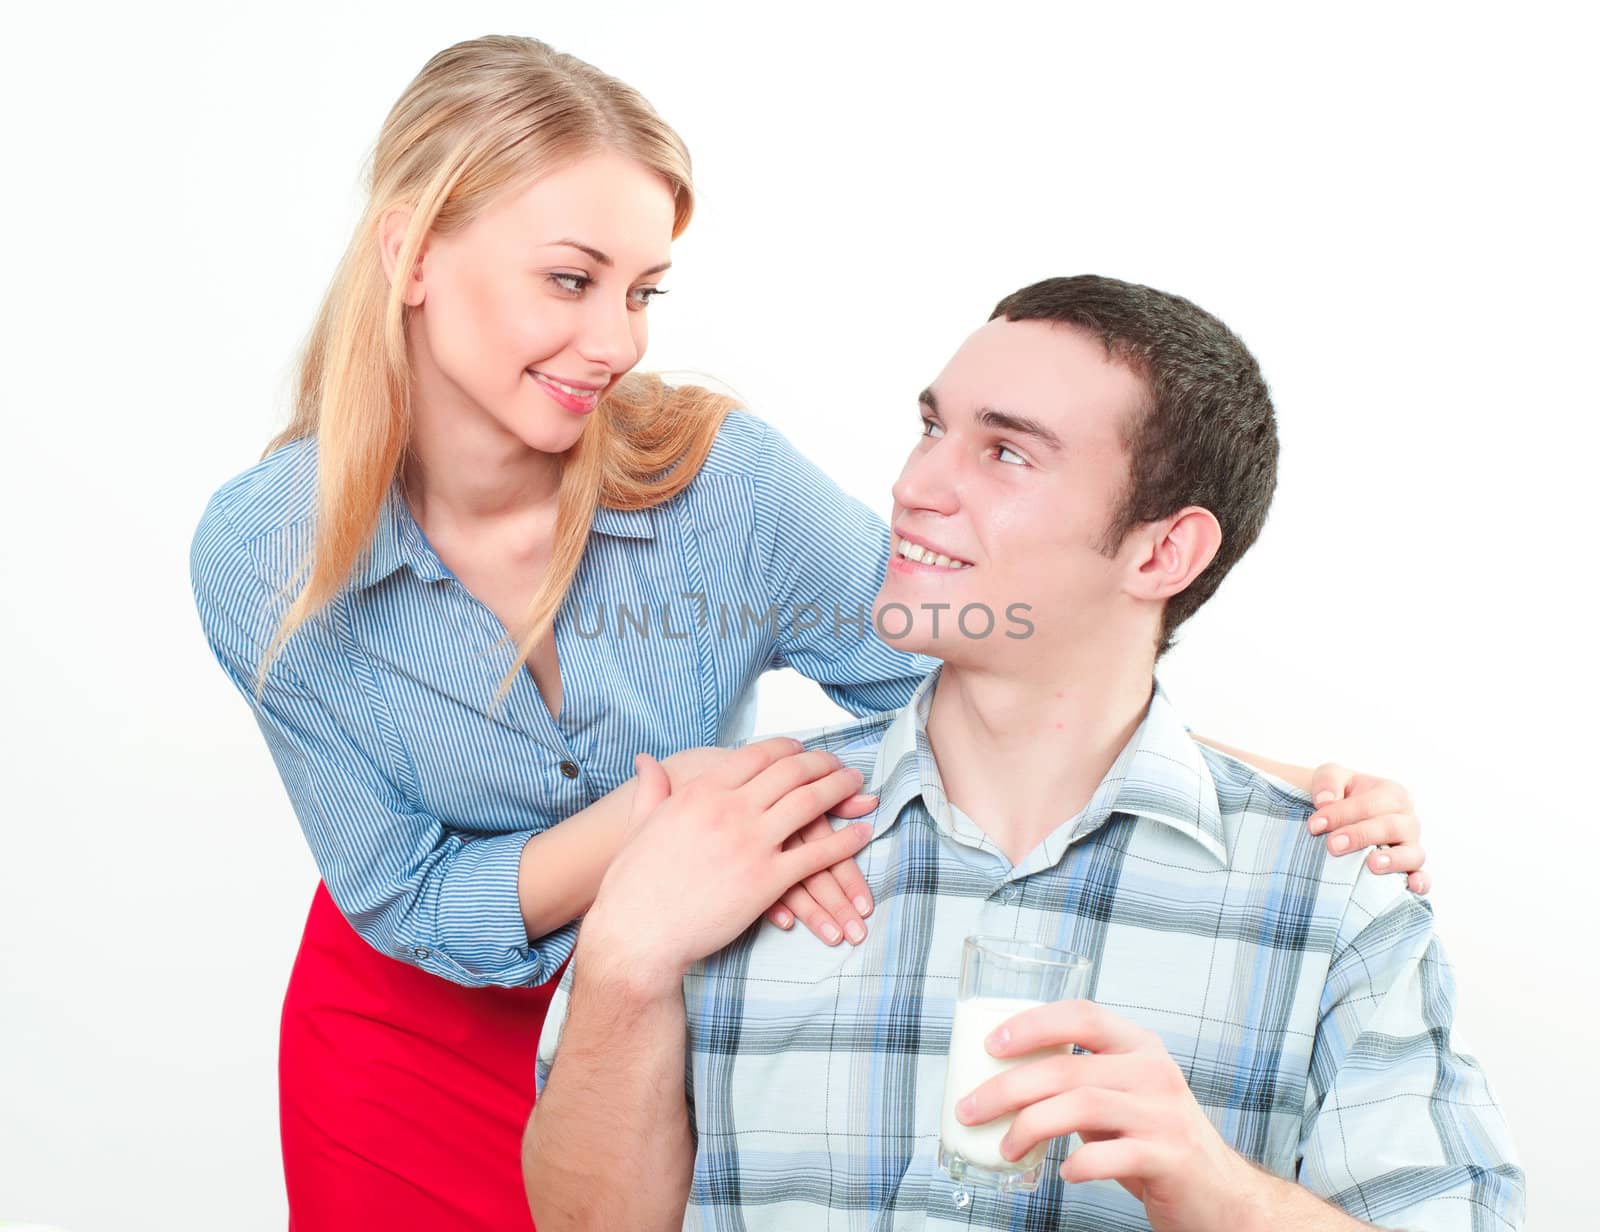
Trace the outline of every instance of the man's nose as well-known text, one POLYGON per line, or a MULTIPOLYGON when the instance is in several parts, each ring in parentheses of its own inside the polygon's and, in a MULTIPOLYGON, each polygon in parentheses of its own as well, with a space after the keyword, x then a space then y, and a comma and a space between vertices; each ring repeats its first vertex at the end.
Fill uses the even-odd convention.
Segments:
POLYGON ((895 503, 907 511, 919 509, 944 515, 953 514, 959 506, 954 453, 941 439, 925 449, 914 452, 907 461, 892 490, 895 503))

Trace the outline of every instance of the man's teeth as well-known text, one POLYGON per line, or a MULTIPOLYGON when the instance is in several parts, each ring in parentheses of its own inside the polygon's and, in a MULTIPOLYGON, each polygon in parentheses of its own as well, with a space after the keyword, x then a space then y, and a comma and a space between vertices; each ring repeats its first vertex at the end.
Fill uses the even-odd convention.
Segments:
POLYGON ((954 570, 966 569, 972 567, 971 562, 951 558, 941 553, 937 553, 904 539, 899 539, 896 545, 896 554, 914 562, 954 570))

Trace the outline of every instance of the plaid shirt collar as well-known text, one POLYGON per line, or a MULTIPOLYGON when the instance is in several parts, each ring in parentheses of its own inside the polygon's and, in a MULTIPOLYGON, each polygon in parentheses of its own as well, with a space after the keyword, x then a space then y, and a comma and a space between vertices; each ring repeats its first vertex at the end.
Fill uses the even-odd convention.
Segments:
MULTIPOLYGON (((1118 814, 1143 817, 1164 825, 1193 840, 1224 867, 1230 859, 1212 777, 1199 750, 1159 683, 1155 683, 1146 715, 1099 784, 1087 806, 1061 824, 1011 872, 1015 880, 1057 865, 1072 844, 1090 835, 1118 814)), ((887 727, 865 790, 880 795, 880 804, 873 818, 874 840, 896 825, 907 806, 920 797, 939 830, 959 844, 1005 859, 987 835, 946 797, 925 727, 941 668, 934 668, 887 727)))

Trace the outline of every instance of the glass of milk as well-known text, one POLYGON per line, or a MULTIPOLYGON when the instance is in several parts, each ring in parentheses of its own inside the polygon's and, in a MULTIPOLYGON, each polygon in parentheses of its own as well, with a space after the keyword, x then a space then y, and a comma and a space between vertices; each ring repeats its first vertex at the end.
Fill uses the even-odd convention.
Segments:
POLYGON ((996 1027, 1018 1014, 1036 1006, 1083 996, 1092 963, 1082 956, 1030 942, 993 937, 967 937, 964 943, 960 983, 950 1040, 938 1163, 956 1181, 997 1189, 1003 1193, 1031 1193, 1037 1188, 1048 1141, 1039 1144, 1015 1162, 1002 1157, 1000 1145, 1015 1116, 1009 1113, 982 1125, 964 1125, 955 1117, 954 1104, 993 1076, 1055 1052, 1070 1052, 1072 1045, 1004 1059, 991 1057, 983 1042, 996 1027))

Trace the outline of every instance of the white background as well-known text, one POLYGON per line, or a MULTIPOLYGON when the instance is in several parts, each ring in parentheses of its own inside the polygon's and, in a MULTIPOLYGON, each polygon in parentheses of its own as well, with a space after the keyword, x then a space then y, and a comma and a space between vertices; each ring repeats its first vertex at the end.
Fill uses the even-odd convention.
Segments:
MULTIPOLYGON (((187 584, 188 539, 209 492, 252 461, 284 417, 291 361, 356 216, 358 171, 391 102, 433 51, 484 32, 535 33, 638 86, 685 137, 696 159, 701 210, 676 253, 645 366, 714 374, 879 510, 916 429, 914 396, 1002 294, 1045 275, 1093 271, 1151 283, 1192 297, 1234 325, 1261 358, 1279 406, 1283 447, 1280 492, 1265 534, 1162 669, 1167 686, 1196 729, 1289 760, 1338 759, 1410 784, 1424 819, 1441 931, 1458 963, 1464 1032, 1496 1083, 1528 1165, 1537 1226, 1588 1227, 1596 1061, 1591 936, 1597 894, 1593 619, 1596 274, 1594 33, 1563 7, 967 5, 951 13, 848 6, 388 3, 354 6, 281 0, 270 6, 76 6, 61 18, 4 18, 4 336, 0 654, 4 654, 4 843, 0 850, 0 1217, 92 1230, 282 1228, 274 1075, 277 1010, 316 875, 256 727, 202 643, 187 584)), ((763 697, 764 730, 821 720, 829 709, 812 687, 777 678, 763 697)))

